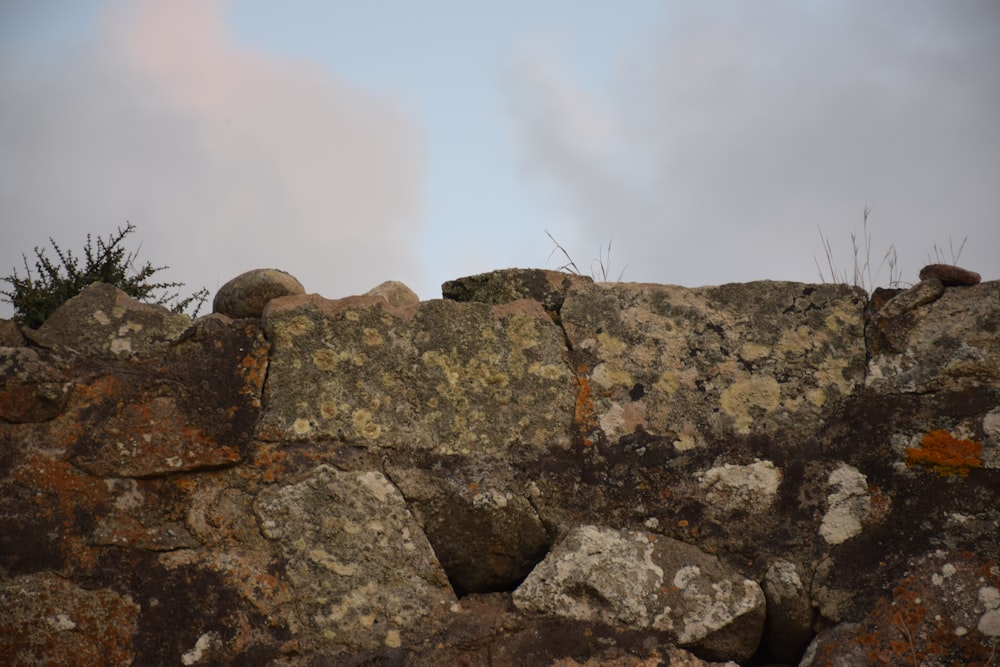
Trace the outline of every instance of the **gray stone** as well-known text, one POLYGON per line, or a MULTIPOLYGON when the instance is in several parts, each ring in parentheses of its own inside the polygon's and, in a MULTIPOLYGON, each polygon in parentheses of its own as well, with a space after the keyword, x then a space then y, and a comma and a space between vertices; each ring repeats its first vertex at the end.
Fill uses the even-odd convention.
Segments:
POLYGON ((702 658, 745 660, 754 655, 761 639, 765 614, 765 598, 759 586, 726 567, 716 558, 682 542, 639 531, 618 530, 593 526, 582 526, 570 532, 535 569, 514 593, 515 606, 527 611, 638 628, 648 628, 673 635, 680 647, 690 649, 702 658))
POLYGON ((173 313, 164 306, 139 302, 114 286, 106 283, 93 283, 61 306, 36 330, 24 330, 32 341, 43 346, 62 348, 82 356, 124 359, 134 357, 145 357, 162 352, 168 344, 178 339, 191 324, 191 319, 183 313, 173 313))
POLYGON ((565 346, 561 332, 536 302, 524 300, 500 306, 437 300, 406 308, 394 308, 383 297, 363 296, 331 301, 315 296, 284 297, 271 302, 264 313, 263 324, 271 348, 261 430, 262 439, 300 441, 335 440, 375 447, 426 449, 443 454, 458 453, 494 456, 505 454, 512 447, 543 448, 566 440, 575 398, 574 381, 564 360, 565 346))
POLYGON ((447 613, 455 598, 429 543, 397 490, 379 471, 343 472, 322 464, 299 482, 263 490, 254 504, 263 535, 278 545, 284 564, 284 574, 296 597, 299 629, 329 642, 364 649, 399 646, 421 636, 428 623, 447 613))
POLYGON ((289 273, 275 269, 254 269, 241 274, 224 284, 218 291, 213 301, 213 311, 235 318, 259 318, 264 308, 271 299, 285 296, 304 294, 305 290, 299 281, 289 273))
POLYGON ((581 358, 582 378, 593 398, 594 427, 613 442, 636 431, 673 438, 676 449, 682 452, 712 440, 781 430, 794 437, 808 437, 864 379, 865 350, 863 338, 864 292, 844 285, 820 285, 763 281, 693 289, 651 284, 607 284, 579 285, 570 290, 561 313, 568 339, 581 358))

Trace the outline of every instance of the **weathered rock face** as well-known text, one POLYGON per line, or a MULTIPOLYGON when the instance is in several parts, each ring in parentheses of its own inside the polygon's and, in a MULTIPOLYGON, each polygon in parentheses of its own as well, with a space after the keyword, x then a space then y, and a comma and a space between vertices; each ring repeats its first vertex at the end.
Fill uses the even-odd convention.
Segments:
POLYGON ((64 348, 82 356, 98 356, 110 358, 128 358, 145 356, 164 344, 177 339, 192 323, 188 315, 172 313, 165 307, 138 302, 113 286, 95 282, 54 312, 37 330, 24 330, 25 334, 38 344, 48 347, 64 348))
POLYGON ((258 320, 212 314, 193 323, 129 300, 109 286, 93 286, 26 339, 8 325, 0 349, 0 653, 7 664, 546 665, 750 664, 987 664, 1000 639, 1000 282, 948 287, 936 279, 871 298, 847 287, 766 282, 693 289, 661 285, 601 284, 552 272, 511 270, 455 281, 445 288, 449 299, 419 302, 398 283, 338 301, 302 294, 271 299, 258 320))
POLYGON ((710 658, 746 660, 753 656, 759 643, 765 616, 765 601, 759 585, 722 566, 717 559, 686 543, 637 531, 621 531, 584 525, 570 532, 534 570, 513 595, 515 605, 528 611, 634 628, 660 630, 675 638, 679 646, 691 649, 710 658))

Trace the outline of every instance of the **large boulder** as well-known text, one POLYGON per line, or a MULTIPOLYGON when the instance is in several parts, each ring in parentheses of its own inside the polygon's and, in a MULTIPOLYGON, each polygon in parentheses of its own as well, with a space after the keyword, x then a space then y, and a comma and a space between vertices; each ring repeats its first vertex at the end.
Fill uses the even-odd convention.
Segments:
POLYGON ((594 526, 582 526, 570 532, 535 569, 513 595, 515 603, 522 610, 636 628, 646 628, 671 634, 679 645, 707 659, 746 660, 756 652, 764 626, 765 600, 759 586, 723 565, 718 559, 688 544, 640 531, 624 531, 594 526))
POLYGON ((505 455, 513 446, 539 450, 564 440, 575 397, 574 382, 564 359, 565 347, 562 334, 535 301, 519 301, 499 306, 438 300, 398 309, 379 296, 359 296, 333 301, 312 295, 273 300, 265 310, 263 324, 272 347, 260 437, 269 440, 306 441, 334 440, 372 447, 428 450, 443 454, 505 455))
POLYGON ((300 481, 265 489, 257 496, 254 506, 264 536, 278 545, 285 575, 297 602, 297 633, 322 639, 332 647, 365 650, 386 646, 397 648, 404 642, 411 643, 425 635, 428 625, 447 613, 455 598, 437 558, 398 490, 379 471, 345 472, 321 464, 300 481))
POLYGON ((684 450, 734 436, 772 433, 778 430, 802 438, 812 436, 842 400, 863 384, 865 371, 864 320, 865 294, 860 290, 839 285, 818 285, 764 281, 693 289, 651 284, 579 284, 569 291, 560 314, 570 343, 579 356, 579 376, 589 389, 591 435, 616 441, 637 431, 672 438, 675 449, 684 450))

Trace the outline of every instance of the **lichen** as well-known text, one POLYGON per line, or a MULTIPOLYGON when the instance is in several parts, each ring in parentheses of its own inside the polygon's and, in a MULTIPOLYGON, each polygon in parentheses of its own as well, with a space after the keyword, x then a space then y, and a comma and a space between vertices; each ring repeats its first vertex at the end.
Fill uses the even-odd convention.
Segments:
POLYGON ((934 430, 929 432, 922 438, 919 447, 907 448, 905 458, 907 466, 919 465, 932 469, 940 476, 945 477, 956 475, 966 478, 971 468, 978 468, 982 466, 981 454, 983 446, 979 441, 957 439, 946 430, 934 430))

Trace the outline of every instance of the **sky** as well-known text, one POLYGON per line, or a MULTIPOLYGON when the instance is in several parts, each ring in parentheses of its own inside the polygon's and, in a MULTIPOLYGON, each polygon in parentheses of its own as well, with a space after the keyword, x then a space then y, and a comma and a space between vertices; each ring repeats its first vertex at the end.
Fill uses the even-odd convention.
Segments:
POLYGON ((583 273, 602 279, 698 286, 757 280, 830 281, 827 242, 839 276, 853 273, 852 233, 862 262, 870 256, 872 286, 915 283, 921 266, 941 258, 1000 280, 1000 3, 995 0, 628 1, 592 0, 451 0, 343 2, 307 0, 0 0, 0 275, 24 274, 23 257, 54 240, 64 249, 81 252, 88 234, 105 238, 130 222, 137 229, 126 241, 141 262, 170 267, 156 276, 213 292, 236 275, 254 268, 279 268, 297 277, 308 292, 336 298, 364 292, 387 280, 401 280, 425 299, 439 298, 441 282, 507 267, 560 269, 567 261, 551 234, 583 273), (894 248, 894 269, 880 262, 894 248))

